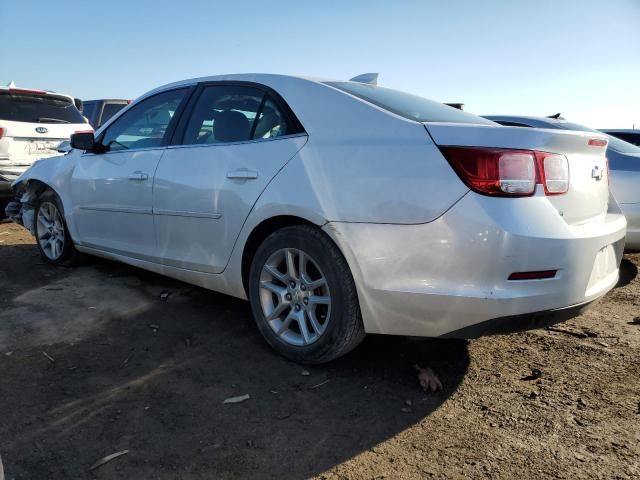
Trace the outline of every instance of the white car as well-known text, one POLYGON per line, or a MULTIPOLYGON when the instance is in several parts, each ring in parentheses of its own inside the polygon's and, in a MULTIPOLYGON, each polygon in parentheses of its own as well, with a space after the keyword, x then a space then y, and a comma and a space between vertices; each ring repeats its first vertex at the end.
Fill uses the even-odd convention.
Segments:
POLYGON ((117 260, 233 296, 249 299, 259 330, 273 347, 287 357, 303 363, 324 363, 353 349, 367 333, 471 338, 483 334, 525 329, 566 319, 601 297, 617 283, 627 222, 609 193, 603 134, 503 127, 480 117, 416 96, 375 85, 371 76, 351 81, 325 81, 269 74, 246 74, 185 80, 155 89, 128 106, 96 132, 73 135, 73 151, 67 155, 38 162, 14 183, 21 203, 8 206, 13 218, 34 233, 43 258, 54 265, 69 262, 77 251, 117 260))
POLYGON ((19 88, 12 82, 7 86, 0 87, 0 199, 11 195, 10 184, 36 160, 58 154, 57 146, 77 131, 92 130, 75 105, 73 97, 58 93, 40 90, 19 88))

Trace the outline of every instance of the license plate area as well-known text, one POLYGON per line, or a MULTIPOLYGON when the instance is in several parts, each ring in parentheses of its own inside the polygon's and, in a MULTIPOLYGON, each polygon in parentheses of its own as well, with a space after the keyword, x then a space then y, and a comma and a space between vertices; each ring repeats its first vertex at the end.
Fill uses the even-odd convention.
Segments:
POLYGON ((585 292, 585 297, 589 297, 598 294, 603 290, 611 286, 611 284, 616 282, 618 277, 618 261, 614 245, 608 245, 599 251, 596 256, 587 288, 585 292))

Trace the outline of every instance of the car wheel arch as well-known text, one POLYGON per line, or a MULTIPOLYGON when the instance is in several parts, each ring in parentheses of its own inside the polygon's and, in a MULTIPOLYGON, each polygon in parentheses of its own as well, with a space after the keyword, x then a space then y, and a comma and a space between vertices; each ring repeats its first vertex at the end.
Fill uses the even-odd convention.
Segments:
POLYGON ((241 274, 243 286, 248 299, 248 290, 249 274, 252 262, 256 252, 265 239, 274 232, 282 228, 295 225, 308 225, 316 228, 322 231, 322 224, 318 224, 308 219, 294 215, 278 215, 263 220, 254 227, 244 243, 241 262, 241 274))

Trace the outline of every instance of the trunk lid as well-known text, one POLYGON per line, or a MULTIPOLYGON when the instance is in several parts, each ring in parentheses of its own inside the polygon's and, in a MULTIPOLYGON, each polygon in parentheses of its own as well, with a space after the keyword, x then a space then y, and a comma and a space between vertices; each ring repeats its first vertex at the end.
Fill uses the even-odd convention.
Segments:
MULTIPOLYGON (((607 140, 606 136, 585 132, 501 126, 443 123, 424 123, 425 127, 437 145, 442 146, 479 147, 529 150, 547 152, 564 155, 568 159, 569 167, 569 190, 566 194, 547 196, 550 202, 569 225, 575 225, 585 223, 606 214, 608 209, 609 193, 606 159, 606 145, 589 145, 589 139, 607 140)), ((536 193, 541 190, 543 186, 537 185, 536 193)))

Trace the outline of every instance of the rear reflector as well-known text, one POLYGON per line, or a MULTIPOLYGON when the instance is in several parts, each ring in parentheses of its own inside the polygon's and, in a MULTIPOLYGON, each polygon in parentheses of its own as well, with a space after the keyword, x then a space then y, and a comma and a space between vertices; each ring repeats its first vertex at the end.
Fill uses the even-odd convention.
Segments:
POLYGON ((608 142, 607 141, 607 140, 596 138, 591 138, 590 140, 589 138, 588 145, 591 146, 606 146, 608 142))
POLYGON ((567 193, 569 185, 569 168, 567 159, 562 155, 536 151, 487 148, 475 147, 447 147, 440 148, 445 157, 465 184, 478 193, 493 196, 529 196, 535 193, 535 184, 542 184, 546 195, 555 195, 567 193))
POLYGON ((508 280, 526 280, 543 279, 547 279, 555 277, 557 270, 548 270, 546 271, 541 271, 519 272, 514 272, 509 275, 508 280))
POLYGON ((4 128, 0 128, 0 139, 2 139, 4 135, 5 131, 5 129, 4 128))

